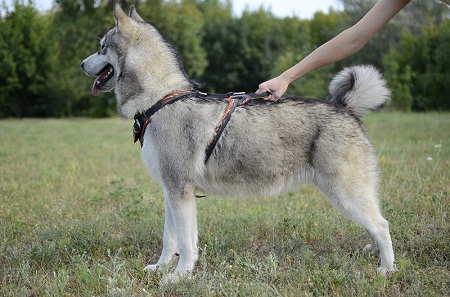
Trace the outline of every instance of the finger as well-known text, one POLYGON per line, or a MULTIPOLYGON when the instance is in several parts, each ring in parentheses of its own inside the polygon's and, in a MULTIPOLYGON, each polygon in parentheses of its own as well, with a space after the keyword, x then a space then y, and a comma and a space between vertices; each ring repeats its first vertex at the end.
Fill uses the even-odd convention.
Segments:
POLYGON ((269 96, 269 100, 271 101, 275 101, 273 102, 279 101, 279 97, 275 94, 273 93, 269 96))
POLYGON ((262 94, 266 95, 267 93, 267 98, 263 98, 266 100, 270 100, 271 95, 272 93, 268 90, 264 88, 265 89, 258 88, 258 90, 254 93, 257 94, 262 94))
POLYGON ((278 97, 273 93, 269 91, 261 91, 261 89, 258 89, 255 93, 255 94, 268 93, 267 98, 263 99, 265 100, 272 101, 274 102, 279 101, 279 97, 278 97))

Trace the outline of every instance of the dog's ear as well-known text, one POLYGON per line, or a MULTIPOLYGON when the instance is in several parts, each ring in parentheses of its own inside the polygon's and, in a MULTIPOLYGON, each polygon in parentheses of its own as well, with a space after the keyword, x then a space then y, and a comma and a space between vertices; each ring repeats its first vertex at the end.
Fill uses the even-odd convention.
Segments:
POLYGON ((125 27, 130 23, 130 19, 125 13, 122 9, 119 1, 116 1, 114 7, 114 15, 115 19, 116 27, 120 29, 121 28, 125 27))
POLYGON ((134 5, 132 6, 131 7, 129 11, 129 17, 135 21, 138 22, 145 22, 142 18, 137 12, 135 7, 134 5))

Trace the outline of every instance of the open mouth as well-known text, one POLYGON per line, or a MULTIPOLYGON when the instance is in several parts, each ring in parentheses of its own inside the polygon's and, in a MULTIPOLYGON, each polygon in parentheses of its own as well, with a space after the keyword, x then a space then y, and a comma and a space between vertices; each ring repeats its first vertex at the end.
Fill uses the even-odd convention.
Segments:
POLYGON ((95 79, 93 84, 92 91, 93 96, 97 96, 99 91, 103 90, 102 89, 110 79, 114 77, 114 69, 112 65, 111 64, 107 64, 99 73, 95 79))

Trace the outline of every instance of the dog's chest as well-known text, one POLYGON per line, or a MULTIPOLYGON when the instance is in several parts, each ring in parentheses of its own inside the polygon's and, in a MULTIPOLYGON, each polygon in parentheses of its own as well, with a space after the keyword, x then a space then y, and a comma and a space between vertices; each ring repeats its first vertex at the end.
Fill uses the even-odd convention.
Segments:
POLYGON ((161 173, 159 161, 159 153, 152 141, 148 141, 148 138, 147 141, 144 141, 144 144, 141 150, 141 156, 145 166, 147 169, 152 178, 157 181, 160 182, 162 181, 161 173))

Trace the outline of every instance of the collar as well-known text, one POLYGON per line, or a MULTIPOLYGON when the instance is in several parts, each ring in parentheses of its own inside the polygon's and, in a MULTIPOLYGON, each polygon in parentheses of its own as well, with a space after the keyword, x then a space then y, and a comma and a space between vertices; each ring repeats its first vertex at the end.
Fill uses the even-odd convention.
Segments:
POLYGON ((173 103, 183 98, 193 94, 197 94, 197 91, 186 90, 180 91, 172 93, 167 95, 150 108, 144 112, 136 114, 134 118, 135 122, 133 126, 133 138, 135 143, 138 139, 142 148, 143 142, 144 138, 143 137, 147 126, 151 121, 151 116, 161 109, 165 106, 173 103))

